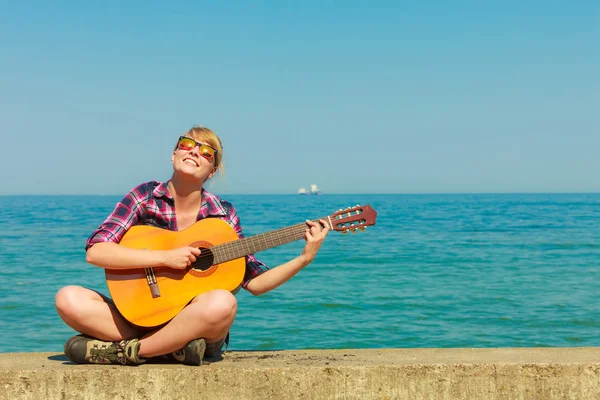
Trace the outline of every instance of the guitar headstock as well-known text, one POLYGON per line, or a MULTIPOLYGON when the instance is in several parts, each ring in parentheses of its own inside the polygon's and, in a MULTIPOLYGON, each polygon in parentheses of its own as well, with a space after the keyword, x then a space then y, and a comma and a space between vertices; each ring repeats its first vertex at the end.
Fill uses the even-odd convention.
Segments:
POLYGON ((344 210, 341 209, 329 216, 330 219, 333 226, 332 229, 341 232, 345 234, 349 231, 355 234, 357 230, 364 231, 367 226, 375 225, 377 213, 370 205, 359 205, 352 207, 350 207, 344 210))

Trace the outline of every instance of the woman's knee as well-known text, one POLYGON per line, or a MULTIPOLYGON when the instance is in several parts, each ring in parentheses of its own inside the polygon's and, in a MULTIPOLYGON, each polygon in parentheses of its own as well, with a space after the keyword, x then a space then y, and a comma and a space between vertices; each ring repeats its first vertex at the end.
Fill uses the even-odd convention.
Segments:
POLYGON ((85 293, 87 289, 77 286, 67 286, 60 289, 55 296, 55 305, 58 312, 61 317, 65 317, 69 319, 76 319, 80 312, 85 301, 85 293))
POLYGON ((205 303, 201 309, 202 317, 209 322, 217 324, 222 323, 230 324, 235 317, 237 310, 237 301, 234 295, 228 291, 224 290, 216 290, 206 294, 205 303))

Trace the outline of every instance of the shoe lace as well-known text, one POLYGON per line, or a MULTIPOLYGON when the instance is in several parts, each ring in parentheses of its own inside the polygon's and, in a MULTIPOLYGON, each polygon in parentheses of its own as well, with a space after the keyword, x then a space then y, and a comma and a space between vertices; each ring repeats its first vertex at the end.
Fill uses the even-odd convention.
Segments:
POLYGON ((91 353, 92 359, 95 362, 99 362, 103 363, 106 362, 117 363, 125 365, 127 362, 125 355, 125 349, 127 342, 125 340, 118 342, 113 342, 108 345, 104 344, 99 346, 95 345, 91 353))

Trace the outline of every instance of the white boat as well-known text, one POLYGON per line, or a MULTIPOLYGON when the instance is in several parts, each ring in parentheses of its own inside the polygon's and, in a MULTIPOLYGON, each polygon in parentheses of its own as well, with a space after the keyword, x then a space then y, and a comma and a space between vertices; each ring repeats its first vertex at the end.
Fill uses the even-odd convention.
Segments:
POLYGON ((311 184, 310 186, 310 190, 306 190, 306 188, 302 187, 299 188, 297 192, 300 195, 318 195, 322 193, 321 191, 316 184, 311 184))

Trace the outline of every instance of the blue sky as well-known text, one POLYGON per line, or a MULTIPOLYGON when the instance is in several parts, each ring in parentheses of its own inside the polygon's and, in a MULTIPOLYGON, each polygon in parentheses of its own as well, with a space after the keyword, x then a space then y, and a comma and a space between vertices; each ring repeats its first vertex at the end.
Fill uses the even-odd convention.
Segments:
POLYGON ((226 172, 208 187, 218 193, 295 193, 298 188, 315 182, 326 193, 600 192, 600 3, 593 1, 412 2, 302 1, 192 3, 142 2, 33 2, 0 1, 0 194, 122 194, 143 180, 167 180, 171 173, 170 156, 176 138, 194 124, 206 125, 220 134, 224 143, 226 172))

